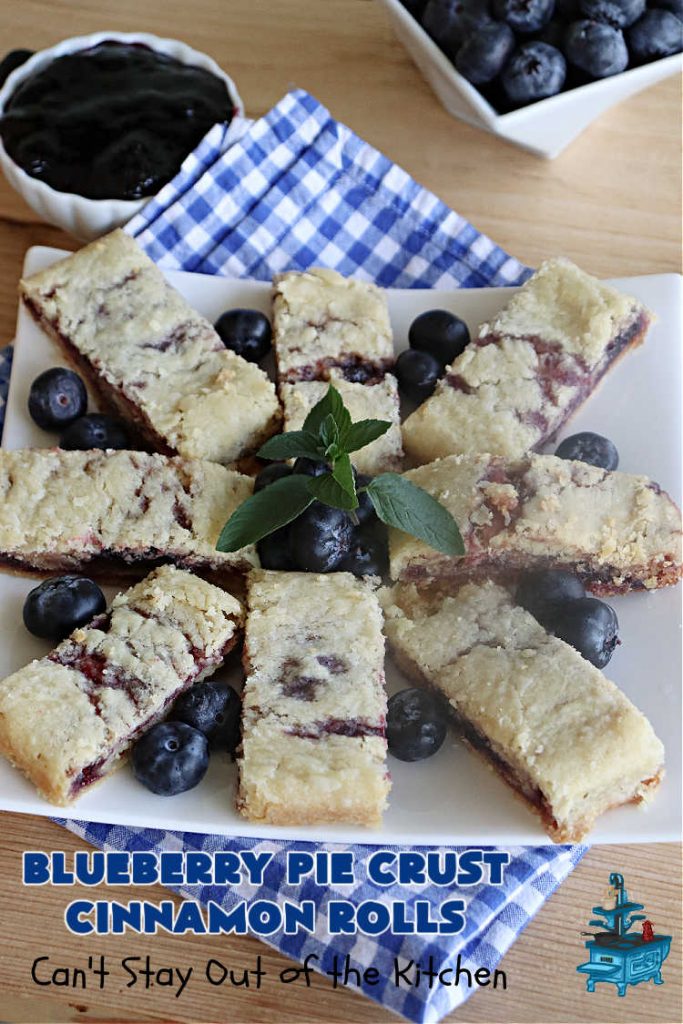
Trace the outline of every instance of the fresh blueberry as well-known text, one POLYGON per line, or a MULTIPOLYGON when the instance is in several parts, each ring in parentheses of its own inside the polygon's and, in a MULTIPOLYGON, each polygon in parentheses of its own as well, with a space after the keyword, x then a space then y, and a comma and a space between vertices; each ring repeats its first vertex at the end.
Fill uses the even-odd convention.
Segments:
POLYGON ((66 450, 113 449, 127 449, 131 443, 125 424, 119 419, 106 415, 93 413, 83 416, 72 423, 62 435, 59 442, 59 447, 66 450))
POLYGON ((470 341, 470 335, 466 323, 454 314, 446 310, 434 309, 420 314, 412 323, 409 329, 409 343, 411 348, 419 351, 426 352, 435 358, 444 368, 461 354, 470 341))
POLYGON ((102 592, 95 582, 89 578, 71 575, 48 579, 30 591, 25 600, 23 608, 23 621, 29 632, 38 637, 58 642, 65 638, 74 630, 84 625, 106 610, 106 601, 102 592))
POLYGON ((59 367, 55 367, 40 374, 31 384, 28 401, 28 410, 35 423, 44 430, 62 429, 85 414, 87 407, 87 394, 85 386, 78 374, 71 370, 59 367))
POLYGON ((430 0, 426 7, 422 20, 422 25, 435 42, 451 57, 455 54, 468 34, 477 27, 492 20, 489 11, 488 0, 430 0))
POLYGON ((320 476, 330 471, 330 466, 325 462, 312 459, 305 457, 300 457, 295 460, 292 471, 296 474, 302 474, 315 477, 320 476))
POLYGON ((388 546, 388 536, 386 527, 380 523, 370 523, 359 527, 353 531, 349 552, 341 561, 338 567, 340 571, 350 572, 357 576, 371 575, 380 577, 387 574, 389 561, 388 546))
POLYGON ((425 759, 436 753, 443 744, 447 731, 447 715, 442 701, 429 691, 417 688, 410 688, 400 691, 389 698, 387 713, 387 736, 389 753, 400 760, 411 762, 425 759))
POLYGON ((356 474, 356 487, 359 506, 355 511, 356 516, 360 524, 376 520, 376 513, 368 492, 359 490, 365 487, 373 480, 372 476, 363 474, 356 474))
POLYGON ((623 34, 620 30, 599 22, 587 20, 580 20, 570 25, 565 36, 564 49, 565 56, 570 63, 593 79, 599 79, 619 73, 626 69, 629 57, 623 34))
POLYGON ((521 45, 513 54, 503 72, 501 78, 502 86, 509 101, 516 105, 528 104, 555 95, 561 91, 566 77, 566 62, 560 51, 549 44, 539 41, 533 41, 521 45))
POLYGON ((215 328, 225 346, 251 362, 258 362, 265 357, 270 350, 272 341, 272 330, 270 322, 266 316, 259 311, 251 309, 233 309, 222 314, 215 324, 215 328))
POLYGON ((257 550, 262 568, 277 571, 288 571, 296 568, 292 558, 291 547, 291 523, 262 538, 257 544, 257 550))
POLYGON ((629 28, 627 35, 629 48, 633 59, 639 63, 650 62, 680 52, 683 48, 683 23, 670 10, 653 9, 646 11, 642 18, 629 28))
POLYGON ((11 73, 27 61, 35 52, 27 49, 15 49, 7 53, 0 63, 0 88, 2 86, 11 73))
POLYGON ((544 626, 554 617, 556 605, 583 598, 587 595, 584 586, 580 579, 572 573, 560 570, 543 570, 526 574, 519 581, 516 592, 517 603, 528 611, 544 626))
POLYGON ((419 351, 415 349, 407 349, 400 353, 395 364, 395 372, 401 391, 409 398, 415 402, 422 402, 432 394, 443 371, 442 365, 435 357, 426 352, 419 351))
POLYGON ((500 21, 505 22, 518 34, 529 34, 540 30, 552 17, 556 0, 493 0, 493 13, 500 21))
POLYGON ((554 615, 546 620, 543 624, 548 630, 577 650, 583 657, 598 668, 606 666, 619 642, 618 635, 619 626, 617 617, 612 607, 593 597, 584 597, 554 606, 554 615))
POLYGON ((580 0, 580 10, 583 17, 610 25, 614 28, 622 29, 631 25, 640 18, 645 10, 646 4, 645 0, 580 0))
POLYGON ((483 25, 469 33, 456 55, 454 63, 456 68, 467 80, 476 85, 484 84, 493 80, 501 71, 515 46, 515 38, 512 30, 506 23, 493 22, 483 25))
POLYGON ((555 452, 556 456, 563 459, 581 461, 606 470, 616 470, 619 463, 619 455, 616 446, 608 439, 598 434, 590 432, 582 432, 566 438, 561 442, 555 452))
POLYGON ((206 774, 209 762, 209 749, 207 737, 200 731, 184 722, 171 721, 156 724, 135 744, 132 754, 132 767, 136 779, 158 796, 172 796, 193 789, 206 774))
POLYGON ((202 681, 194 685, 177 700, 173 708, 174 720, 184 722, 203 733, 207 737, 211 748, 224 750, 232 754, 240 741, 240 724, 241 702, 237 692, 225 681, 202 681))
POLYGON ((336 570, 342 560, 349 552, 352 534, 351 522, 347 514, 341 510, 328 506, 316 501, 292 522, 291 529, 291 550, 294 564, 297 570, 319 573, 326 573, 336 570))
POLYGON ((277 480, 291 475, 293 471, 291 467, 286 463, 280 462, 274 462, 259 472, 254 481, 254 493, 257 493, 277 480))
POLYGON ((683 0, 651 0, 649 7, 668 10, 671 14, 672 13, 681 21, 683 21, 683 0))

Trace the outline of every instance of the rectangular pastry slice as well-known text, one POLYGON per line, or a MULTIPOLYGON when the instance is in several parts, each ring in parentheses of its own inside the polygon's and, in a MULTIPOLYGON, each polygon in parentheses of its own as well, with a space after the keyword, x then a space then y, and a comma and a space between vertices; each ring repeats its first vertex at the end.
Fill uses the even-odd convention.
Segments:
POLYGON ((0 683, 0 751, 27 776, 46 800, 59 805, 67 804, 119 765, 132 744, 167 713, 174 699, 194 683, 212 674, 235 644, 243 621, 242 607, 234 597, 187 572, 165 565, 113 601, 109 611, 76 630, 47 656, 28 665, 0 683))
MULTIPOLYGON (((399 397, 396 379, 390 374, 386 374, 382 381, 375 384, 361 384, 335 379, 334 384, 354 422, 364 419, 377 419, 390 421, 392 425, 385 434, 358 451, 351 454, 351 461, 360 473, 375 475, 385 472, 397 472, 402 468, 402 444, 399 411, 399 397)), ((281 385, 280 394, 284 408, 285 422, 284 431, 301 429, 305 419, 313 406, 322 399, 328 388, 328 382, 311 381, 281 385)))
POLYGON ((474 340, 446 371, 433 396, 408 417, 402 426, 405 451, 415 465, 453 454, 485 452, 516 458, 551 441, 576 409, 588 397, 612 364, 626 349, 642 343, 652 317, 638 301, 588 275, 564 258, 546 261, 491 322, 482 324, 474 340))
POLYGON ((462 558, 443 555, 414 538, 396 530, 390 530, 390 565, 392 579, 420 582, 441 579, 460 581, 474 576, 513 577, 523 570, 549 568, 566 569, 579 575, 595 594, 611 594, 675 584, 681 577, 681 514, 671 498, 647 477, 603 470, 578 461, 563 460, 554 456, 532 455, 513 460, 489 455, 464 455, 445 458, 407 472, 406 477, 433 495, 451 512, 462 533, 466 552, 462 558))
POLYGON ((178 292, 170 286, 159 269, 124 232, 119 229, 21 283, 20 294, 31 313, 86 378, 106 406, 133 424, 141 437, 153 450, 230 464, 255 451, 279 426, 280 411, 274 387, 263 371, 226 348, 208 320, 191 308, 178 292))
POLYGON ((355 421, 368 418, 386 419, 393 425, 383 437, 350 457, 360 472, 372 475, 400 468, 403 455, 400 424, 399 396, 396 378, 388 372, 394 364, 393 339, 385 295, 377 286, 342 276, 334 271, 316 268, 303 272, 288 272, 274 277, 273 316, 274 340, 286 430, 299 429, 311 408, 326 393, 328 381, 333 381, 355 421))
POLYGON ((243 698, 243 736, 239 764, 238 808, 251 821, 282 825, 316 824, 334 822, 372 826, 379 825, 389 789, 385 736, 386 696, 384 690, 382 616, 376 595, 366 583, 346 573, 324 575, 255 570, 249 576, 248 609, 244 656, 247 675, 243 698))
POLYGON ((227 517, 253 492, 253 479, 214 463, 129 451, 66 451, 58 449, 0 450, 0 564, 14 569, 43 571, 112 570, 116 564, 150 568, 161 561, 199 570, 242 571, 259 562, 253 547, 230 554, 216 551, 216 542, 227 517))
POLYGON ((515 605, 506 590, 489 582, 465 584, 454 596, 443 597, 418 591, 413 585, 399 585, 381 596, 385 612, 385 630, 392 651, 407 674, 438 689, 446 695, 462 738, 513 788, 540 817, 544 827, 555 842, 580 842, 602 813, 621 804, 645 800, 657 786, 663 774, 664 751, 649 722, 612 682, 564 642, 548 634, 527 611, 515 605))

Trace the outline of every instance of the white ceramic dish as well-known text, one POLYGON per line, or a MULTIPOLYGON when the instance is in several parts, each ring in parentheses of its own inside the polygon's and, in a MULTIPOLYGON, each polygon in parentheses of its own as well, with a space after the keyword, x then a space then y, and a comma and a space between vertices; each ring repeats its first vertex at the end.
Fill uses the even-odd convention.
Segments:
MULTIPOLYGON (((136 782, 126 766, 68 809, 72 817, 113 823, 237 835, 264 835, 345 842, 436 844, 542 844, 549 841, 535 818, 493 773, 451 736, 435 758, 410 765, 389 758, 394 785, 382 830, 370 831, 339 826, 283 828, 250 825, 234 811, 235 768, 226 758, 214 757, 207 778, 193 791, 167 800, 151 794, 136 782)), ((648 473, 673 495, 680 495, 681 279, 673 274, 616 281, 660 315, 644 347, 623 359, 565 433, 592 428, 612 438, 618 446, 623 470, 648 473)), ((608 674, 648 716, 667 749, 667 776, 649 808, 629 806, 603 816, 590 839, 600 843, 670 841, 680 838, 681 788, 680 587, 648 595, 638 594, 614 599, 623 640, 608 668, 608 674)), ((31 381, 43 370, 62 361, 57 350, 23 309, 19 314, 14 362, 3 443, 8 448, 49 445, 52 437, 35 426, 26 411, 26 400, 31 381)), ((418 313, 437 306, 454 310, 473 327, 502 307, 510 292, 504 289, 481 289, 456 292, 410 290, 387 292, 398 348, 404 348, 408 325, 418 313)), ((30 636, 21 622, 23 599, 36 581, 0 573, 0 678, 48 651, 50 645, 30 636)), ((226 308, 239 305, 269 310, 269 286, 261 283, 174 272, 167 276, 189 301, 212 320, 226 308)), ((21 775, 0 758, 0 808, 43 815, 64 813, 43 801, 21 775)), ((25 274, 42 269, 62 253, 53 249, 35 248, 28 252, 25 274)), ((388 685, 392 691, 408 684, 398 671, 388 663, 388 685)))
POLYGON ((503 115, 497 113, 477 89, 458 73, 451 62, 399 0, 379 0, 390 18, 394 31, 448 112, 472 125, 482 128, 540 156, 554 158, 597 117, 607 109, 631 95, 681 70, 683 66, 683 55, 678 54, 566 92, 503 115))
MULTIPOLYGON (((0 139, 0 164, 8 181, 43 220, 59 227, 83 241, 90 241, 124 224, 134 216, 151 197, 139 200, 102 199, 96 200, 70 193, 61 192, 28 174, 9 157, 0 139)), ((50 48, 37 52, 25 63, 11 73, 0 90, 0 117, 7 101, 20 83, 41 69, 57 57, 89 48, 105 41, 140 43, 173 57, 184 64, 204 68, 225 82, 237 116, 243 115, 244 107, 234 82, 213 59, 177 40, 161 38, 147 33, 127 33, 103 31, 89 35, 67 39, 50 48)))

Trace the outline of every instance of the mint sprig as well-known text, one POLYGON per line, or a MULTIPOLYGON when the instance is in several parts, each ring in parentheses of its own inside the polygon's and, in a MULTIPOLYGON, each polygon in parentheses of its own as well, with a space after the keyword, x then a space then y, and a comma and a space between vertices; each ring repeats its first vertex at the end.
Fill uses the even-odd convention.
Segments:
MULTIPOLYGON (((327 392, 308 414, 301 430, 288 432, 271 438, 259 449, 258 456, 272 460, 306 458, 327 464, 330 470, 314 477, 303 474, 293 474, 277 480, 242 503, 224 526, 217 543, 217 550, 231 552, 254 543, 297 518, 314 500, 347 511, 355 521, 354 511, 359 505, 355 476, 349 456, 383 435, 393 425, 388 421, 369 419, 353 422, 338 391, 330 384, 327 392)), ((453 556, 464 554, 464 546, 457 524, 447 509, 428 493, 404 477, 393 472, 374 477, 360 492, 367 491, 379 519, 385 523, 421 540, 442 553, 453 556)))

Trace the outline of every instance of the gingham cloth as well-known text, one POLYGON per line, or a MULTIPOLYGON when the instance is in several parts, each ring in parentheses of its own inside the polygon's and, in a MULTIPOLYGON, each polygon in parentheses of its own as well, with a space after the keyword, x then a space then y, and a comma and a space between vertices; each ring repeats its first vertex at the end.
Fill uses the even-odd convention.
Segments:
MULTIPOLYGON (((287 95, 267 116, 252 123, 241 118, 226 129, 217 125, 185 162, 178 175, 127 227, 156 262, 166 268, 267 280, 283 269, 323 265, 391 287, 471 287, 520 283, 530 272, 338 121, 310 95, 298 90, 287 95)), ((415 1022, 435 1022, 465 1001, 473 990, 466 985, 410 988, 393 984, 394 958, 404 967, 410 960, 439 968, 456 964, 473 971, 482 966, 493 970, 519 933, 583 855, 585 847, 513 848, 502 886, 481 885, 460 890, 431 886, 378 888, 364 880, 363 864, 372 846, 330 847, 354 850, 358 866, 356 887, 319 887, 309 880, 297 887, 283 885, 285 850, 321 848, 304 843, 267 841, 62 821, 66 827, 96 847, 114 850, 278 850, 260 888, 191 887, 180 892, 203 902, 214 900, 228 907, 243 899, 314 900, 319 909, 316 935, 275 936, 265 941, 298 961, 315 952, 322 972, 331 969, 334 956, 348 956, 355 969, 378 968, 382 981, 361 991, 384 1006, 415 1022), (466 901, 466 928, 457 936, 412 935, 328 936, 325 909, 330 898, 408 902, 427 899, 436 906, 448 897, 466 901)), ((7 349, 0 379, 8 377, 7 349)))

